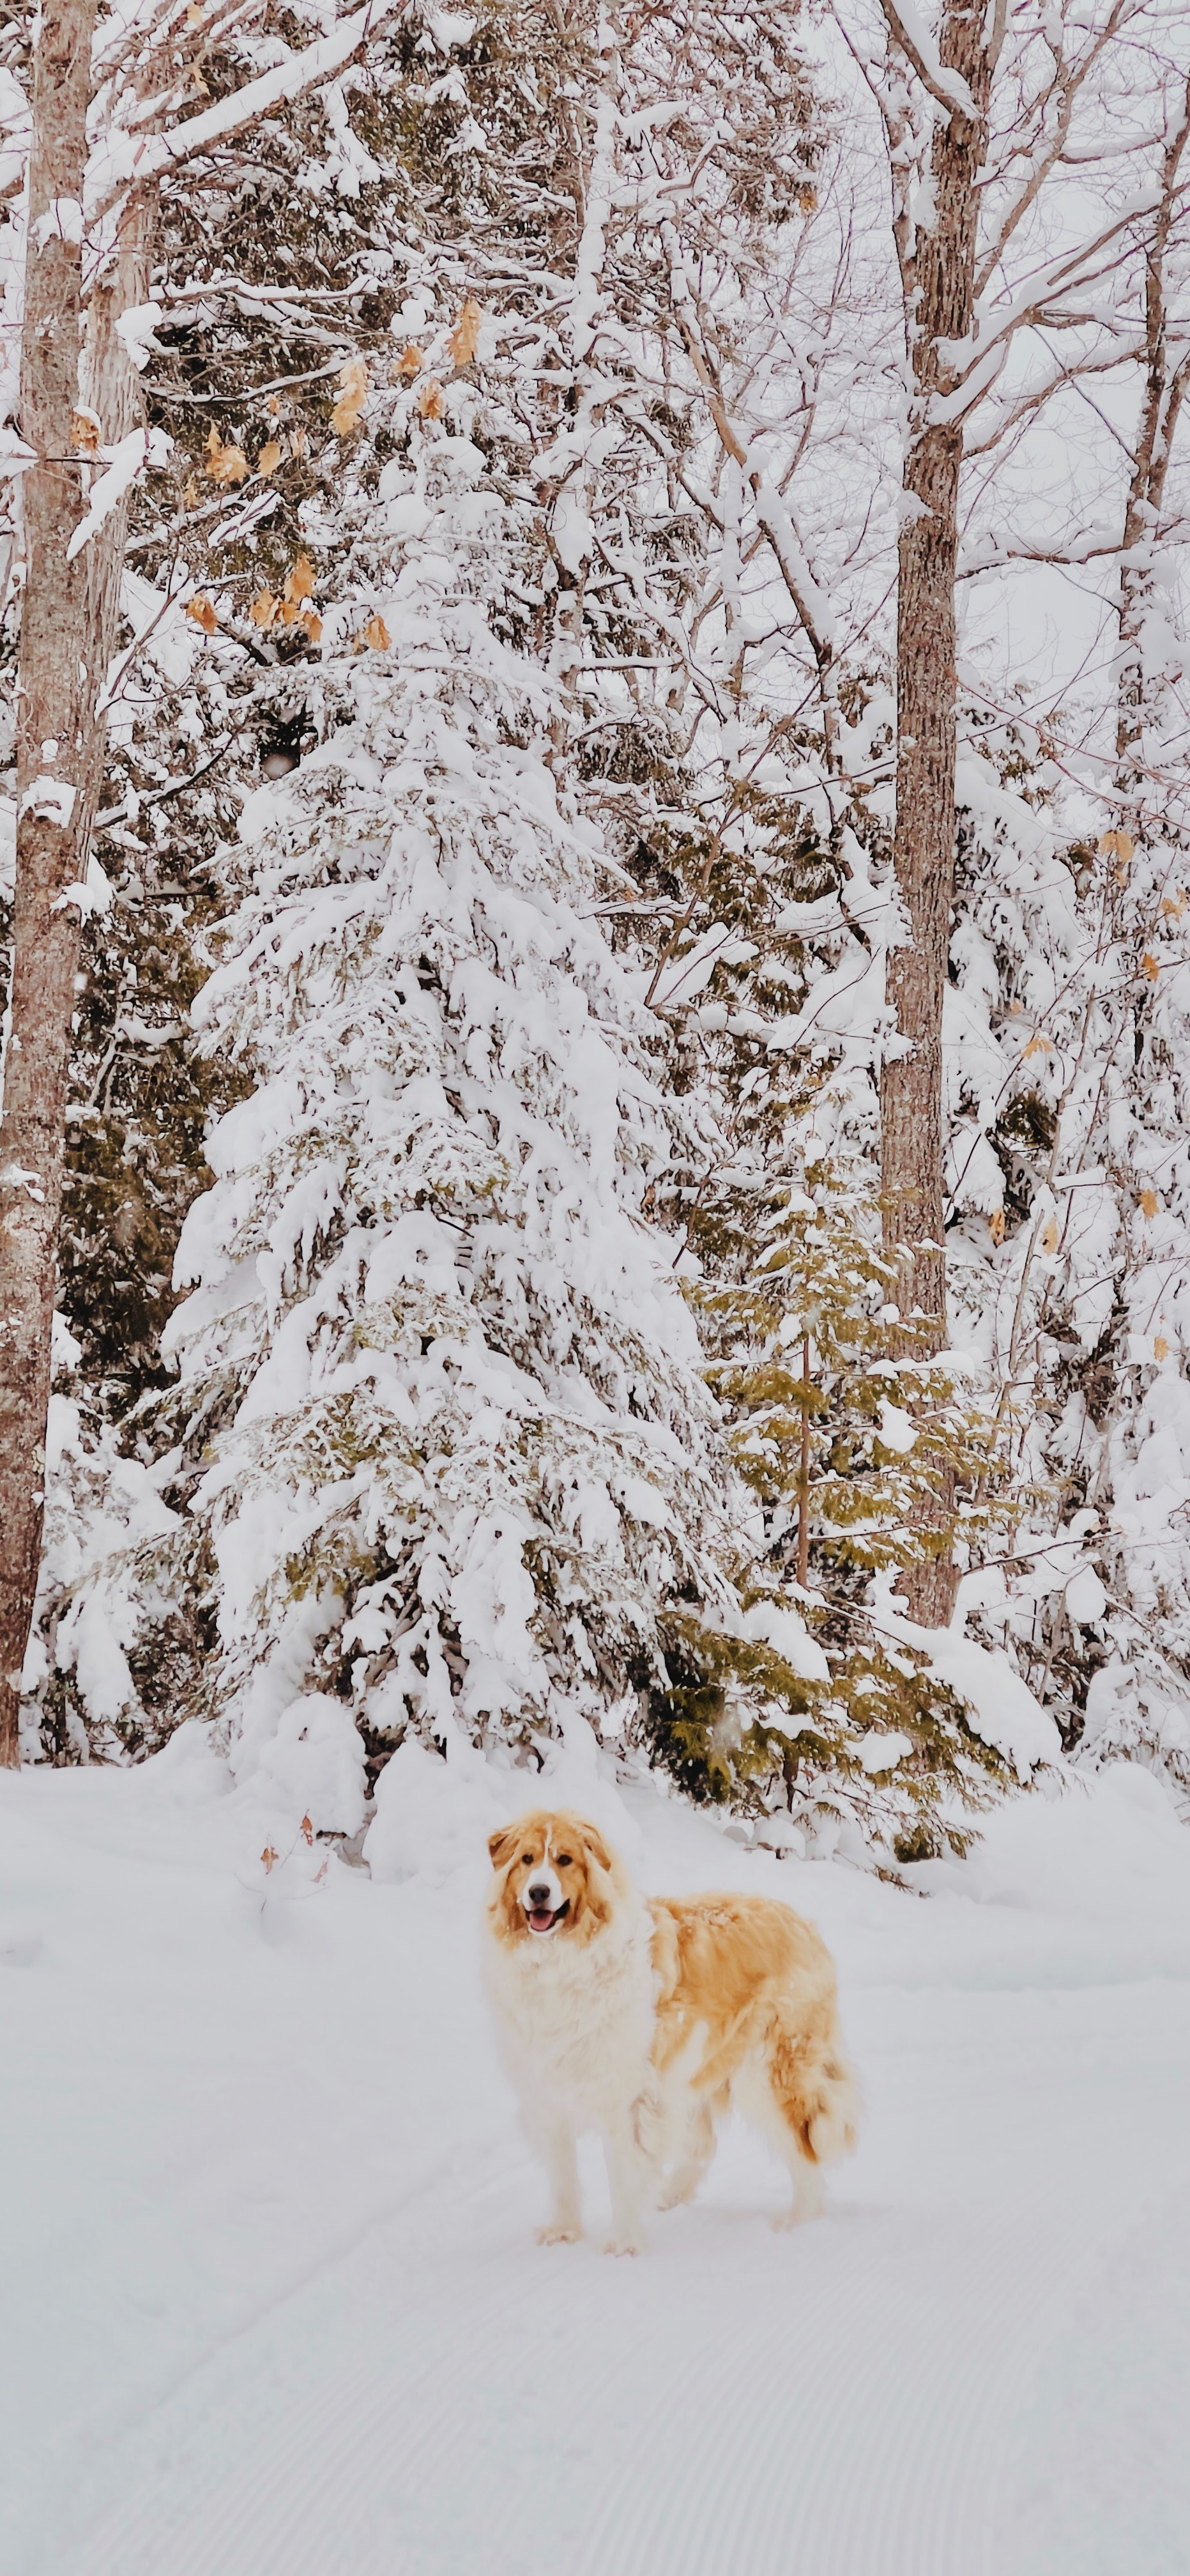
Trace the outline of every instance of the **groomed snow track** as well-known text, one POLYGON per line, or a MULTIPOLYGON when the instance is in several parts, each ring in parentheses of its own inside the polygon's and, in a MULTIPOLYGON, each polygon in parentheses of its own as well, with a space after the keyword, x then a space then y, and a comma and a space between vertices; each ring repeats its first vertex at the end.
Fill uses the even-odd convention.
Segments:
POLYGON ((11 1968, 10 2208, 22 2208, 7 2306, 9 2475, 0 2510, 3 2576, 683 2576, 1185 2576, 1190 2507, 1190 2227, 1182 2170, 1190 2117, 1190 1846, 1158 1810, 1119 1798, 1017 1810, 964 1880, 922 1903, 848 1872, 751 1861, 672 1808, 645 1817, 640 1859, 651 1884, 763 1883, 815 1912, 841 1960, 847 2029, 867 2095, 861 2154, 835 2178, 830 2216, 791 2236, 771 2232, 784 2179, 745 2133, 731 2133, 696 2206, 660 2217, 641 2260, 603 2257, 598 2159, 589 2159, 590 2242, 543 2250, 532 2241, 543 2193, 494 2068, 475 1981, 474 1888, 349 1882, 263 1915, 236 1879, 233 1801, 173 1814, 151 1780, 85 1781, 21 1784, 11 1968))

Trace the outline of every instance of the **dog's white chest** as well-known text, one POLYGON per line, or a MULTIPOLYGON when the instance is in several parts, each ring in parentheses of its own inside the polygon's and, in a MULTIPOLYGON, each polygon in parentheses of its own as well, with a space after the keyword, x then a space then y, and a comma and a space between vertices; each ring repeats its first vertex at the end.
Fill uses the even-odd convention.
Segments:
POLYGON ((522 1949, 491 1964, 490 1988, 509 2071, 520 2093, 555 2103, 578 2126, 599 2126, 634 2101, 647 2080, 654 2019, 654 1988, 647 1922, 617 1941, 596 1940, 579 1952, 561 1942, 535 1950, 522 1949))

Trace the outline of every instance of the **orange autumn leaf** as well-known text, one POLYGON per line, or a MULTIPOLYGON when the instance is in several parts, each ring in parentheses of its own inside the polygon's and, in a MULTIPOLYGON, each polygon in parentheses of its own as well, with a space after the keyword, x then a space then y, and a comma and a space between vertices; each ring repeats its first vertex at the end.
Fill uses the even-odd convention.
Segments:
POLYGON ((302 1838, 307 1845, 312 1847, 314 1837, 314 1833, 310 1816, 307 1812, 302 1818, 299 1829, 302 1838))
POLYGON ((217 428, 212 424, 206 444, 207 462, 205 470, 208 477, 221 485, 228 485, 242 481, 249 471, 248 462, 243 450, 233 443, 224 444, 217 428))
POLYGON ((391 639, 385 622, 379 614, 375 614, 364 629, 364 638, 366 643, 372 650, 381 651, 389 648, 391 639))
POLYGON ((442 388, 437 378, 431 378, 419 391, 416 398, 416 407, 423 419, 438 421, 443 417, 442 388))
POLYGON ((462 367, 471 363, 475 356, 481 321, 481 310, 474 298, 469 296, 464 302, 454 329, 449 336, 447 346, 455 367, 462 367))
POLYGON ((216 630, 218 622, 216 612, 212 602, 206 594, 198 594, 186 603, 185 612, 208 636, 216 630))
POLYGON ((278 613, 282 623, 287 626, 292 625, 299 617, 299 608, 297 603, 290 598, 286 597, 279 604, 278 613))
POLYGON ((289 439, 291 457, 299 461, 307 456, 309 444, 308 435, 304 428, 297 427, 290 430, 289 439))
POLYGON ((397 375, 411 380, 420 373, 425 364, 424 353, 417 344, 410 342, 403 350, 397 363, 397 375))
POLYGON ((197 506, 200 499, 199 488, 193 477, 190 477, 185 485, 183 495, 184 506, 191 509, 197 506))
POLYGON ((1121 828, 1112 828, 1101 834, 1098 844, 1099 855, 1116 857, 1123 867, 1127 867, 1134 854, 1134 842, 1130 834, 1121 828))
POLYGON ((267 478, 275 472, 282 459, 282 449, 278 441, 271 439, 261 448, 257 461, 257 472, 267 478))
POLYGON ((1143 1215, 1148 1219, 1154 1218, 1158 1212, 1159 1202, 1157 1193, 1150 1188, 1145 1188, 1140 1193, 1139 1202, 1143 1215))
POLYGON ((332 413, 332 426, 340 437, 352 434, 357 428, 367 398, 369 387, 368 369, 364 360, 357 357, 346 361, 339 373, 338 381, 341 391, 332 413))
POLYGON ((316 643, 320 641, 322 633, 322 620, 318 612, 309 605, 299 612, 299 620, 303 625, 310 643, 316 643))
POLYGON ((253 622, 261 629, 266 629, 274 623, 278 614, 279 602, 266 587, 251 603, 249 614, 253 622))
POLYGON ((1188 899, 1185 890, 1179 888, 1175 897, 1162 898, 1160 908, 1162 916, 1167 920, 1174 919, 1180 920, 1186 908, 1188 899))
POLYGON ((312 597, 315 586, 313 569, 306 555, 302 553, 298 557, 286 578, 284 589, 284 599, 289 602, 298 602, 312 597))
POLYGON ((1058 1244, 1058 1229, 1056 1220, 1052 1216, 1047 1223, 1042 1233, 1041 1240, 1042 1250, 1048 1254, 1052 1254, 1056 1251, 1058 1244))
POLYGON ((268 398, 266 405, 266 410, 270 417, 275 418, 280 414, 280 396, 275 393, 268 398))
POLYGON ((998 1246, 1003 1243, 1006 1233, 1006 1220, 1003 1208, 997 1208, 988 1215, 989 1230, 993 1244, 998 1246))
POLYGON ((1053 1051, 1052 1044, 1048 1039, 1039 1033, 1035 1032, 1026 1045, 1023 1051, 1023 1057, 1027 1059, 1043 1053, 1047 1054, 1053 1051))
POLYGON ((1160 1332, 1154 1336, 1154 1357, 1159 1361, 1164 1361, 1170 1354, 1170 1345, 1166 1337, 1160 1332))
POLYGON ((81 407, 75 411, 72 421, 72 445, 77 452, 93 457, 98 454, 101 432, 101 424, 93 412, 81 407))
POLYGON ((1158 962, 1151 952, 1145 952, 1141 961, 1140 971, 1145 978, 1153 984, 1158 980, 1159 970, 1158 962))
POLYGON ((277 1850, 270 1843, 266 1845, 260 1857, 266 1873, 269 1874, 279 1857, 277 1850))

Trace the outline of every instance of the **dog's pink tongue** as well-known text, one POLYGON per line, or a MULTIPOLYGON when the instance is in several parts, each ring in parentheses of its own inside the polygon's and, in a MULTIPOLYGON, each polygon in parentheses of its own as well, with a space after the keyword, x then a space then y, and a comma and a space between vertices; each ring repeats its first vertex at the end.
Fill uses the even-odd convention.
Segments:
POLYGON ((534 1930, 541 1931, 551 1927, 553 1920, 553 1912, 547 1908, 536 1908, 529 1913, 529 1920, 534 1930))

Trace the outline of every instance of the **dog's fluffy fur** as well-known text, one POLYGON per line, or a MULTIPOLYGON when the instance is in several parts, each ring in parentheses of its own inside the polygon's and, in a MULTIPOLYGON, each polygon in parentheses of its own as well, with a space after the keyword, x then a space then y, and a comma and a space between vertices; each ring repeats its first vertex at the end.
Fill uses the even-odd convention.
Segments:
POLYGON ((603 2138, 613 2210, 612 2252, 639 2251, 646 2208, 690 2200, 713 2154, 717 2124, 734 2108, 761 2129, 786 2163, 793 2183, 793 2205, 777 2224, 792 2226, 821 2208, 821 2169, 854 2146, 856 2091, 840 2039, 833 1963, 815 1928, 777 1900, 733 1893, 643 1900, 595 1825, 569 1812, 537 1810, 493 1835, 488 1843, 494 1874, 488 1902, 487 1984, 507 2069, 517 2092, 526 2130, 550 2172, 555 2205, 540 2241, 572 2241, 582 2233, 576 2149, 577 2135, 593 2129, 603 2138))

